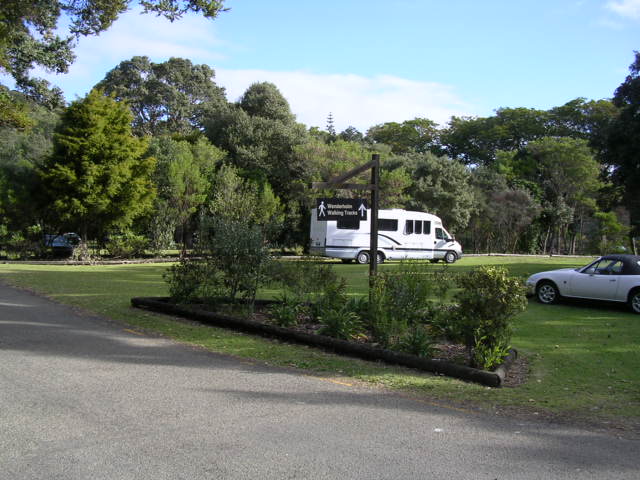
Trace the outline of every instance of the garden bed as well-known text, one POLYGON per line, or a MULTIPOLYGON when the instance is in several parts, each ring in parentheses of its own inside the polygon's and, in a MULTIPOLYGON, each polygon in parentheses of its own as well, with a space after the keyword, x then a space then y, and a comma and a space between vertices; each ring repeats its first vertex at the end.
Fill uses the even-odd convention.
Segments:
MULTIPOLYGON (((168 297, 139 297, 131 299, 131 303, 135 307, 188 318, 209 325, 237 330, 329 350, 341 354, 353 356, 367 360, 380 361, 396 364, 477 383, 492 387, 499 387, 503 385, 507 371, 517 357, 517 351, 512 349, 501 365, 493 371, 486 371, 455 363, 456 359, 464 353, 464 348, 457 345, 442 344, 437 347, 437 358, 425 358, 381 348, 363 341, 347 341, 317 334, 314 325, 304 324, 295 328, 286 328, 268 323, 266 314, 255 314, 251 319, 209 311, 198 305, 179 305, 172 303, 168 297)), ((256 301, 257 311, 266 311, 266 307, 275 303, 274 301, 256 301)))

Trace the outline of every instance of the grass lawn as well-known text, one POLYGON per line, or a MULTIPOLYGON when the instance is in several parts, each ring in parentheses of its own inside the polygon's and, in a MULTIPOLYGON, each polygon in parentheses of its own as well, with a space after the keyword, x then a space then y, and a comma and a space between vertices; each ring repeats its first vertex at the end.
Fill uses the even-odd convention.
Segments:
MULTIPOLYGON (((528 357, 532 369, 528 382, 516 388, 493 389, 448 378, 419 373, 412 370, 339 356, 302 346, 290 345, 215 328, 195 326, 175 321, 168 317, 130 308, 130 298, 134 296, 163 296, 168 292, 162 276, 168 264, 100 266, 68 266, 0 264, 0 280, 44 294, 58 301, 118 320, 134 327, 153 330, 181 341, 196 344, 212 350, 281 366, 301 368, 329 377, 351 378, 409 392, 430 401, 473 405, 483 408, 514 409, 531 413, 569 415, 584 419, 640 427, 640 316, 628 313, 625 306, 569 303, 544 307, 531 299, 527 310, 517 317, 512 345, 528 357)), ((587 264, 587 259, 514 257, 466 257, 450 267, 453 272, 465 272, 481 264, 500 264, 508 268, 514 275, 524 277, 537 271, 587 264)), ((336 270, 347 279, 351 294, 366 294, 368 267, 335 263, 336 270)), ((380 265, 381 270, 396 268, 392 263, 380 265)), ((272 296, 277 292, 265 291, 264 296, 272 296)))

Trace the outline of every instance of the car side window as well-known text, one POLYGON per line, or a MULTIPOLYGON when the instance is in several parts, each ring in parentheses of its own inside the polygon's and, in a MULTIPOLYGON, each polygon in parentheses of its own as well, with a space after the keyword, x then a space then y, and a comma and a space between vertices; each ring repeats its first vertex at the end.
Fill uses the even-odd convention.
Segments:
POLYGON ((622 261, 610 260, 602 260, 595 263, 588 267, 583 273, 594 275, 617 275, 621 274, 623 266, 622 261))
POLYGON ((591 265, 582 272, 583 273, 592 275, 598 273, 598 266, 599 266, 601 262, 595 262, 595 263, 591 265))
POLYGON ((623 265, 622 261, 615 261, 610 267, 611 273, 615 275, 619 275, 622 274, 623 269, 623 265))

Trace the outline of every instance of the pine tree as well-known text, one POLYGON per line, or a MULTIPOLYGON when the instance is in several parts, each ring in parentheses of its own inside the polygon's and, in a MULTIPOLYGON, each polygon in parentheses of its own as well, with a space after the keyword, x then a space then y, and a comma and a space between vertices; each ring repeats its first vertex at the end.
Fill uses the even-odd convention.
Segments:
POLYGON ((54 136, 54 153, 43 166, 40 172, 48 202, 60 226, 78 231, 86 243, 89 235, 101 235, 114 228, 128 228, 134 220, 150 208, 154 194, 151 177, 155 161, 152 157, 142 157, 147 147, 146 140, 135 137, 131 131, 132 115, 127 105, 104 95, 98 90, 92 90, 86 97, 72 103, 63 114, 60 126, 54 136))
POLYGON ((329 114, 327 118, 327 125, 326 127, 331 139, 335 139, 336 135, 336 131, 333 118, 332 112, 329 112, 329 114))

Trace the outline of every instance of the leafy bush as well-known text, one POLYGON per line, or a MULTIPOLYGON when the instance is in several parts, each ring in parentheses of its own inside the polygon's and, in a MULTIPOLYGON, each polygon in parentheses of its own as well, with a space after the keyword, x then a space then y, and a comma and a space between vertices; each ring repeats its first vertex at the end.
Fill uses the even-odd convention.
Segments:
POLYGON ((198 252, 209 255, 221 273, 227 296, 234 302, 239 298, 243 298, 253 304, 259 286, 266 282, 271 258, 269 251, 269 246, 265 239, 262 227, 244 222, 225 219, 215 221, 210 224, 213 228, 214 235, 204 234, 201 237, 204 242, 205 250, 198 252))
POLYGON ((450 312, 453 325, 450 332, 457 336, 454 340, 462 342, 473 354, 473 362, 480 368, 491 368, 507 354, 512 333, 512 318, 526 308, 525 287, 520 279, 508 276, 507 270, 501 267, 483 266, 468 274, 457 276, 457 285, 463 289, 454 296, 457 304, 450 312))
POLYGON ((363 335, 363 325, 357 314, 344 306, 340 308, 333 307, 323 310, 318 319, 322 325, 318 333, 340 339, 349 340, 355 339, 363 335))
POLYGON ((394 273, 380 273, 374 281, 368 318, 374 338, 384 347, 391 347, 396 344, 412 330, 416 330, 417 325, 427 323, 433 317, 435 308, 432 297, 444 295, 447 285, 445 272, 432 272, 433 268, 424 263, 412 262, 403 262, 394 273))
POLYGON ((313 303, 322 296, 325 289, 329 288, 338 282, 338 277, 330 265, 315 257, 306 257, 299 261, 286 261, 274 262, 269 274, 271 279, 274 283, 278 284, 288 297, 294 298, 300 303, 309 304, 313 303))
POLYGON ((137 235, 131 232, 125 232, 125 233, 114 235, 110 237, 105 246, 110 255, 115 258, 130 258, 139 257, 143 255, 149 243, 147 239, 142 235, 137 235))
POLYGON ((169 285, 169 294, 172 299, 179 303, 191 303, 195 301, 201 301, 211 304, 224 295, 224 289, 222 279, 222 275, 217 269, 214 263, 205 260, 184 258, 179 264, 171 266, 162 276, 169 285))
POLYGON ((269 308, 269 312, 274 323, 282 327, 290 327, 298 324, 300 315, 303 311, 303 307, 300 303, 289 298, 285 294, 279 298, 280 302, 273 305, 269 308))
POLYGON ((234 304, 240 299, 245 300, 249 309, 252 310, 257 290, 267 279, 268 267, 270 263, 269 246, 265 241, 261 227, 243 222, 226 219, 214 220, 210 218, 203 218, 201 222, 202 227, 196 247, 196 255, 193 259, 183 258, 179 265, 170 268, 164 277, 169 284, 171 297, 178 301, 189 301, 195 298, 199 298, 208 303, 213 303, 221 297, 226 297, 234 304))
POLYGON ((403 352, 421 357, 429 358, 433 356, 435 343, 426 326, 422 325, 415 325, 407 330, 395 346, 395 349, 403 352))

